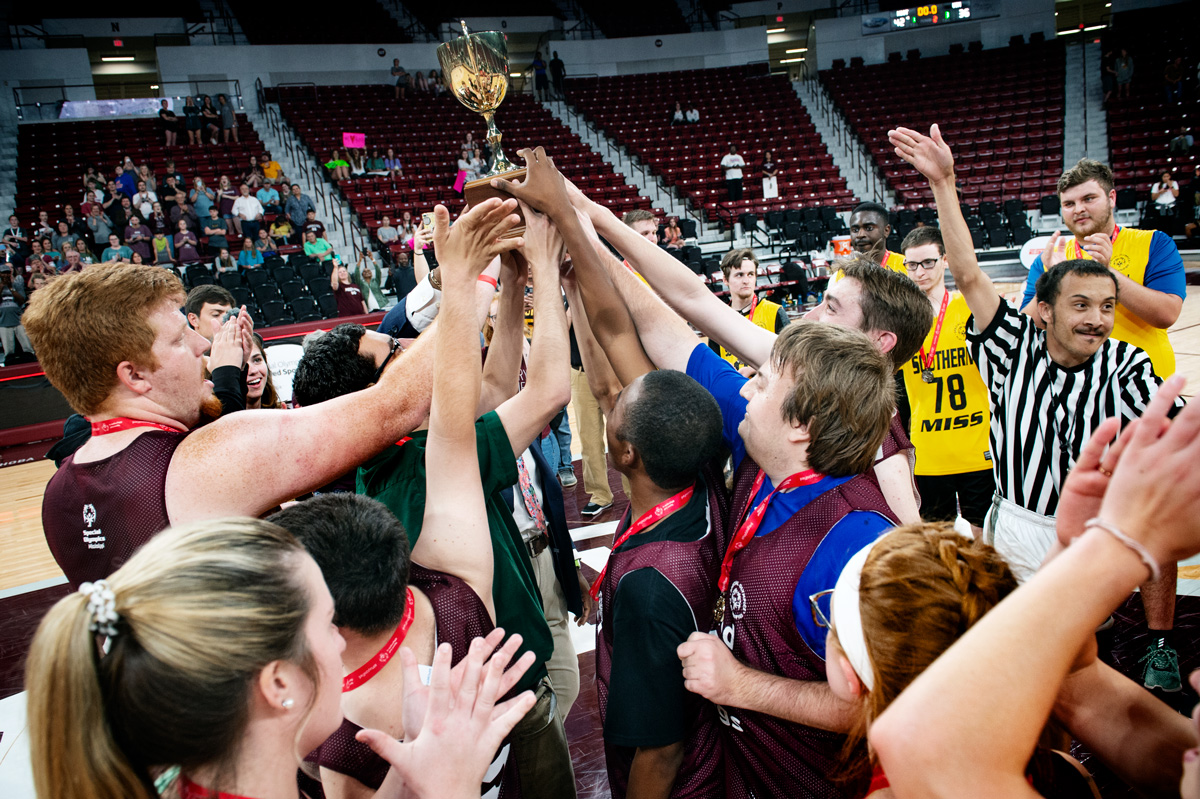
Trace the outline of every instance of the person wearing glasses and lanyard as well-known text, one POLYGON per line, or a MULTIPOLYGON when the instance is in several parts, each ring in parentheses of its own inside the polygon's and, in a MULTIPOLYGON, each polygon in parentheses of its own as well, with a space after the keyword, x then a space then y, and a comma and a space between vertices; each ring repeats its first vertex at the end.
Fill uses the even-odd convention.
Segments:
POLYGON ((912 230, 902 242, 906 272, 928 297, 936 316, 920 350, 906 364, 899 364, 910 412, 910 437, 916 452, 914 475, 921 498, 921 516, 928 521, 953 521, 960 513, 970 524, 976 538, 982 537, 984 517, 991 505, 995 488, 989 440, 990 409, 987 391, 968 348, 966 328, 971 312, 963 295, 946 290, 944 277, 947 264, 941 231, 935 227, 922 227, 912 230))

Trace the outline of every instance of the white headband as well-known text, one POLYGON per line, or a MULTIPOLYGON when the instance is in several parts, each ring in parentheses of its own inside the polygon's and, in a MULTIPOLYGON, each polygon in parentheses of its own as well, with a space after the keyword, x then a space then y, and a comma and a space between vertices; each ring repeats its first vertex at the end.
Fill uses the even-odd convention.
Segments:
POLYGON ((831 597, 830 618, 842 650, 868 692, 873 689, 873 670, 863 631, 860 604, 860 588, 862 571, 868 555, 880 538, 860 550, 847 562, 837 580, 831 597))

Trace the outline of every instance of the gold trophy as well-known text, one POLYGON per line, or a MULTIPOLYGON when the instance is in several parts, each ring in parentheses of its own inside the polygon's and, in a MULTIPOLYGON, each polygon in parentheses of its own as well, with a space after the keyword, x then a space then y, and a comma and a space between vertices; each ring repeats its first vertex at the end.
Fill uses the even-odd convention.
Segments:
MULTIPOLYGON (((470 34, 464 21, 462 21, 463 36, 437 46, 437 53, 444 80, 458 100, 469 109, 483 116, 487 124, 487 140, 493 156, 492 167, 483 178, 465 183, 463 192, 468 205, 475 206, 490 197, 507 199, 511 196, 492 188, 489 181, 496 176, 511 181, 524 179, 527 169, 515 167, 505 156, 500 144, 502 135, 495 125, 494 116, 505 97, 509 83, 506 35, 498 30, 470 34)), ((510 232, 508 236, 522 235, 524 228, 523 224, 510 232)))

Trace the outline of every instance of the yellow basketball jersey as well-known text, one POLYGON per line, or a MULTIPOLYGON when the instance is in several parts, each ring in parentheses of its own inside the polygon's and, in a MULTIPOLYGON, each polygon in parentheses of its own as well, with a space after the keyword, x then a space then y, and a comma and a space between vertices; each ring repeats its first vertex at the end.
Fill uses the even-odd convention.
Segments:
MULTIPOLYGON (((904 259, 901 254, 891 252, 885 249, 880 266, 907 276, 907 271, 904 265, 904 259)), ((844 273, 840 268, 829 283, 834 283, 840 280, 844 277, 844 273)))
MULTIPOLYGON (((749 317, 753 323, 764 329, 774 333, 779 312, 781 305, 767 300, 757 300, 754 308, 749 317)), ((721 345, 719 352, 720 356, 733 365, 736 370, 748 365, 739 360, 735 354, 729 352, 721 345)))
POLYGON ((929 361, 936 318, 919 351, 902 370, 911 410, 910 435, 916 453, 915 474, 931 476, 946 475, 986 470, 992 467, 989 451, 989 395, 967 347, 966 332, 970 311, 964 298, 956 292, 949 303, 931 364, 932 382, 923 380, 922 352, 929 361))
MULTIPOLYGON (((1111 338, 1137 346, 1146 352, 1150 358, 1155 372, 1159 378, 1164 380, 1173 375, 1176 369, 1174 352, 1165 330, 1150 325, 1129 311, 1118 301, 1111 338)), ((1128 228, 1120 228, 1113 246, 1113 250, 1110 267, 1143 286, 1154 231, 1128 228)), ((1066 259, 1092 259, 1089 253, 1081 249, 1072 237, 1066 244, 1066 259)))

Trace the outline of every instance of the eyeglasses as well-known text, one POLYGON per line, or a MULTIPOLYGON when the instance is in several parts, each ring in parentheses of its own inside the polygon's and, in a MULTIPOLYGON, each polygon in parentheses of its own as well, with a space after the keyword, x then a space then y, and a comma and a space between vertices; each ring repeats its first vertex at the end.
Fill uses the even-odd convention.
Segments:
POLYGON ((930 272, 936 265, 941 258, 930 258, 919 262, 905 261, 904 266, 908 272, 915 272, 920 269, 930 272))
POLYGON ((388 354, 383 362, 375 372, 371 381, 373 383, 377 383, 388 364, 398 350, 403 351, 403 348, 398 338, 392 337, 388 354))
POLYGON ((826 628, 830 628, 832 625, 826 614, 822 611, 819 605, 819 601, 824 597, 832 595, 834 589, 828 589, 812 594, 809 598, 811 611, 814 623, 819 627, 826 628))

